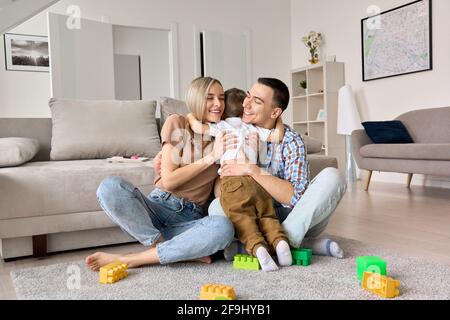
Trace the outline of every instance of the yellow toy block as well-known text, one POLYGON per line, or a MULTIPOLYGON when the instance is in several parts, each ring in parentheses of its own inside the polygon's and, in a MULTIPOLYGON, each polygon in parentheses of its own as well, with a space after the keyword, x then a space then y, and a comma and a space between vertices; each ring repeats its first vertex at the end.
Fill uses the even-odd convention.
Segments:
POLYGON ((207 284, 203 285, 200 291, 200 300, 234 300, 236 299, 236 295, 233 287, 224 285, 216 284, 207 284))
POLYGON ((99 282, 105 284, 111 284, 123 279, 124 278, 128 276, 128 272, 127 271, 128 265, 118 261, 115 262, 111 263, 100 268, 99 277, 99 282))
POLYGON ((400 295, 399 287, 400 285, 400 281, 381 275, 377 273, 368 272, 364 272, 362 284, 362 288, 378 295, 384 298, 393 298, 400 295))

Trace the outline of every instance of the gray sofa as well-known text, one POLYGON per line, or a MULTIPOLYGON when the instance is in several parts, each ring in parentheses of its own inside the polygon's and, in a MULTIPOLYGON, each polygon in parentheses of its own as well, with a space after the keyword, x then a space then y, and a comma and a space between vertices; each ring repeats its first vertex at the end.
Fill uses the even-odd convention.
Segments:
MULTIPOLYGON (((97 203, 96 190, 103 179, 112 175, 121 176, 137 186, 146 195, 154 188, 153 162, 135 163, 109 163, 104 160, 90 160, 50 161, 52 126, 52 119, 25 119, 3 118, 0 121, 0 137, 25 137, 38 139, 41 145, 40 152, 29 162, 20 166, 0 169, 0 250, 3 260, 33 255, 37 257, 46 255, 47 253, 130 242, 135 241, 124 233, 106 216, 97 203)), ((310 139, 306 139, 310 163, 310 170, 312 178, 325 167, 337 167, 337 159, 313 154, 321 151, 321 144, 310 139)))
POLYGON ((408 174, 407 185, 409 188, 413 174, 438 175, 450 176, 450 107, 426 109, 417 110, 405 113, 396 118, 404 124, 414 142, 411 144, 374 144, 364 130, 357 130, 352 133, 353 153, 357 164, 360 169, 366 169, 368 173, 365 184, 365 190, 368 191, 373 171, 395 172, 408 174))

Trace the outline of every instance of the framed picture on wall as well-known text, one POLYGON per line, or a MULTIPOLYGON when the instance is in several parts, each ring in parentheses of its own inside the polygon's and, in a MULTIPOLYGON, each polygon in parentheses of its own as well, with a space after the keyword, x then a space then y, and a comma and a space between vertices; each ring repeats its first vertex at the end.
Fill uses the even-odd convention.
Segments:
POLYGON ((431 70, 432 70, 432 0, 419 0, 381 13, 361 20, 362 50, 362 61, 363 81, 367 81, 431 70))
POLYGON ((49 52, 48 39, 47 37, 27 35, 12 34, 4 34, 5 60, 6 70, 15 71, 49 72, 49 52))

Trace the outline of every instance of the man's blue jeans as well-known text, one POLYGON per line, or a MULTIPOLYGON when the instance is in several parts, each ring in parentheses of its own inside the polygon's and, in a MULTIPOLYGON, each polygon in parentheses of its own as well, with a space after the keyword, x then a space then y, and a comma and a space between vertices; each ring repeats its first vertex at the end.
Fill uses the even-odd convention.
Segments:
MULTIPOLYGON (((299 248, 304 238, 314 238, 320 235, 325 229, 331 216, 335 210, 346 191, 347 187, 345 180, 338 170, 334 168, 326 168, 315 177, 299 201, 293 209, 285 208, 280 206, 275 208, 280 221, 289 239, 291 247, 299 248)), ((208 211, 210 216, 226 216, 220 204, 219 199, 215 199, 211 204, 208 211)))
POLYGON ((157 251, 161 265, 164 264, 195 259, 211 255, 227 247, 233 239, 234 231, 232 224, 227 218, 219 216, 211 217, 204 217, 200 208, 196 204, 156 188, 147 198, 134 186, 120 177, 109 177, 102 182, 97 191, 97 198, 105 213, 128 234, 145 246, 153 246, 162 235, 165 241, 157 244, 157 251))

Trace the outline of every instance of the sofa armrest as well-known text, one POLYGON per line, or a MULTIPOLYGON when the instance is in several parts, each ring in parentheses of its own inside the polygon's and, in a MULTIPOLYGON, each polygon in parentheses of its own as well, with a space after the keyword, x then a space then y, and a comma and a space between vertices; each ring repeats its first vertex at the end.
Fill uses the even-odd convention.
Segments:
POLYGON ((363 165, 363 158, 360 153, 360 149, 364 146, 369 144, 373 144, 372 140, 369 138, 365 131, 366 130, 354 130, 351 136, 352 140, 352 152, 356 162, 359 168, 365 169, 363 165))

